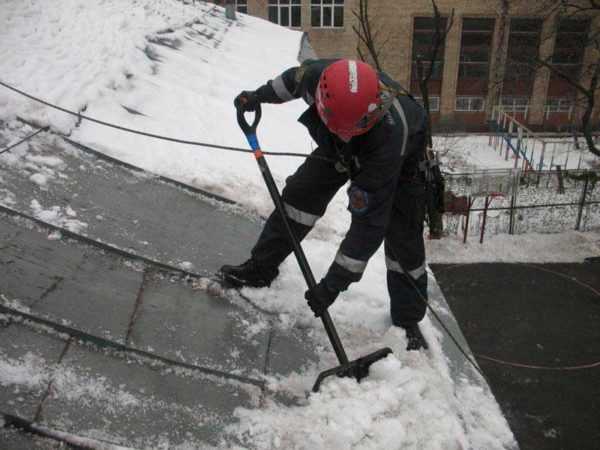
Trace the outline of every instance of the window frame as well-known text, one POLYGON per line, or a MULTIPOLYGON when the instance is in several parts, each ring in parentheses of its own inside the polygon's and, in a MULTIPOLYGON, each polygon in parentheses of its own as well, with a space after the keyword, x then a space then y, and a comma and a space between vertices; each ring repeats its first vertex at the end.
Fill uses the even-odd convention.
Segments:
POLYGON ((302 28, 302 0, 268 0, 267 8, 269 21, 278 25, 290 28, 302 28), (284 9, 287 8, 287 15, 288 25, 282 24, 282 16, 285 16, 285 13, 282 13, 282 9, 284 9), (294 14, 293 13, 295 9, 298 14, 298 24, 293 23, 294 14), (277 21, 272 20, 272 11, 276 11, 277 21), (281 3, 286 2, 288 3, 281 3))
POLYGON ((547 114, 552 113, 570 113, 573 107, 573 100, 568 97, 547 97, 545 105, 545 109, 547 114), (551 102, 556 102, 556 106, 552 106, 551 102))
MULTIPOLYGON (((434 17, 426 16, 414 16, 412 22, 412 44, 411 55, 413 76, 418 80, 417 67, 418 48, 422 45, 419 41, 419 35, 426 40, 431 39, 435 32, 435 28, 434 17)), ((433 63, 434 69, 432 73, 431 81, 441 81, 443 77, 446 49, 446 35, 438 52, 437 58, 433 63)), ((424 69, 428 69, 430 60, 428 53, 423 59, 423 65, 424 69)), ((448 17, 441 17, 442 23, 441 28, 446 29, 448 17)))
POLYGON ((458 79, 465 79, 488 80, 490 75, 491 54, 492 50, 494 35, 494 30, 496 25, 495 18, 487 17, 464 17, 462 25, 460 48, 458 79), (482 42, 466 43, 468 39, 482 40, 482 42), (478 22, 487 26, 476 27, 472 25, 478 22), (475 71, 481 72, 481 74, 473 75, 475 71), (475 56, 475 58, 467 58, 468 55, 475 56), (479 56, 484 55, 484 57, 479 56))
POLYGON ((526 113, 529 109, 530 103, 530 97, 525 96, 511 95, 506 96, 502 96, 500 100, 500 105, 504 111, 505 110, 512 112, 522 112, 526 113), (523 104, 523 100, 525 101, 523 104))
POLYGON ((455 111, 460 112, 485 112, 485 97, 481 96, 464 96, 456 96, 455 105, 455 111), (467 100, 468 104, 467 109, 459 108, 458 104, 459 100, 467 100), (472 105, 476 101, 481 101, 481 109, 473 109, 472 105))
POLYGON ((567 18, 563 17, 559 19, 558 29, 556 35, 554 49, 551 60, 551 64, 560 71, 564 73, 568 76, 578 78, 581 70, 584 64, 585 52, 585 48, 589 38, 591 23, 590 17, 567 18), (570 38, 576 41, 570 43, 563 41, 570 38), (571 25, 566 29, 564 28, 567 23, 571 25), (576 45, 579 40, 582 45, 576 45), (572 24, 579 25, 573 28, 572 24), (567 54, 567 58, 563 57, 567 54), (576 58, 572 58, 575 54, 576 58))
POLYGON ((346 7, 345 0, 310 0, 310 23, 312 28, 323 29, 340 29, 344 28, 344 23, 345 5, 346 7), (330 25, 324 25, 324 9, 330 9, 330 25), (336 11, 341 12, 341 24, 336 25, 336 11), (315 18, 314 14, 316 10, 318 13, 318 24, 315 24, 315 18), (324 3, 329 1, 331 3, 324 3))
POLYGON ((540 17, 511 17, 509 27, 509 33, 507 47, 507 60, 504 81, 510 81, 521 80, 531 83, 532 87, 536 74, 536 72, 529 62, 533 58, 537 58, 539 55, 543 29, 543 19, 540 17))
POLYGON ((248 0, 234 0, 234 4, 236 12, 246 14, 248 14, 248 0))

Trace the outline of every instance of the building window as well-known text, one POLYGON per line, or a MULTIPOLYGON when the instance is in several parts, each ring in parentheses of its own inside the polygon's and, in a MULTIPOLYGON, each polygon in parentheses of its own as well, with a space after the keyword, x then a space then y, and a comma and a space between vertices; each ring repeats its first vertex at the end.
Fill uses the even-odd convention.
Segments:
POLYGON ((484 111, 485 102, 483 97, 471 96, 456 96, 456 111, 460 111, 477 112, 484 111))
MULTIPOLYGON (((431 65, 432 58, 433 60, 433 70, 431 80, 441 80, 443 73, 443 65, 445 49, 445 42, 441 43, 435 58, 433 58, 433 46, 436 30, 436 24, 434 18, 424 17, 416 17, 414 20, 414 29, 412 58, 413 66, 413 79, 418 80, 417 65, 418 60, 422 61, 424 71, 427 71, 431 65)), ((443 33, 446 27, 446 18, 441 18, 438 27, 443 33)))
MULTIPOLYGON (((430 112, 439 112, 440 110, 440 97, 438 96, 430 96, 429 99, 430 112)), ((423 102, 423 98, 418 96, 414 96, 415 100, 422 106, 424 106, 423 102)))
POLYGON ((548 98, 546 102, 546 113, 559 112, 570 112, 572 108, 572 103, 571 99, 567 98, 560 98, 554 97, 556 98, 548 98))
POLYGON ((527 112, 529 105, 529 97, 511 96, 503 96, 501 99, 501 105, 503 110, 510 112, 527 112))
POLYGON ((311 27, 322 28, 343 27, 344 23, 344 0, 311 0, 311 27))
POLYGON ((483 19, 479 18, 475 19, 465 18, 463 24, 461 42, 461 48, 459 72, 459 78, 467 78, 487 80, 488 76, 491 47, 494 29, 494 19, 483 19))
POLYGON ((552 64, 562 73, 570 78, 578 78, 583 63, 584 53, 589 44, 588 36, 590 24, 590 19, 571 18, 565 19, 561 19, 557 30, 555 47, 552 59, 552 64))
POLYGON ((269 0, 268 6, 269 20, 274 23, 284 26, 299 27, 301 26, 301 0, 269 0))
POLYGON ((535 60, 538 58, 542 25, 542 19, 522 18, 512 18, 510 24, 510 30, 507 60, 505 75, 505 80, 515 82, 520 85, 514 89, 521 92, 513 92, 517 94, 529 93, 533 85, 533 81, 535 77, 535 60))
POLYGON ((247 14, 248 12, 247 4, 247 0, 235 0, 235 7, 236 11, 242 13, 247 14))

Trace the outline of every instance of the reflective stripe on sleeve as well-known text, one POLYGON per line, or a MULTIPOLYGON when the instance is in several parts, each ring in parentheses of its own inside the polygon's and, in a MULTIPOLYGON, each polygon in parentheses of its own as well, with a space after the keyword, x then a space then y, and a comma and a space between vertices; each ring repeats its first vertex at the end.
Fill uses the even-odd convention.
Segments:
MULTIPOLYGON (((396 261, 395 261, 388 257, 386 257, 386 266, 388 270, 393 271, 404 274, 405 273, 400 264, 396 261)), ((417 279, 426 273, 426 264, 424 261, 422 265, 412 270, 409 270, 408 273, 413 279, 417 279)))
POLYGON ((393 99, 393 105, 401 119, 404 128, 403 133, 403 142, 401 151, 401 155, 404 155, 406 151, 408 136, 409 129, 408 124, 404 110, 397 98, 393 99))
POLYGON ((282 76, 278 76, 273 80, 271 84, 277 96, 283 101, 289 101, 294 99, 294 97, 289 91, 285 85, 282 76))
POLYGON ((312 227, 317 221, 320 217, 316 215, 304 212, 294 207, 287 203, 283 203, 288 217, 295 222, 307 226, 312 227))
POLYGON ((315 103, 315 99, 314 98, 310 93, 306 92, 303 97, 304 99, 308 105, 312 105, 315 103))
POLYGON ((336 263, 344 268, 349 271, 356 274, 362 274, 367 266, 367 261, 358 260, 347 256, 338 251, 335 258, 335 263, 336 263))

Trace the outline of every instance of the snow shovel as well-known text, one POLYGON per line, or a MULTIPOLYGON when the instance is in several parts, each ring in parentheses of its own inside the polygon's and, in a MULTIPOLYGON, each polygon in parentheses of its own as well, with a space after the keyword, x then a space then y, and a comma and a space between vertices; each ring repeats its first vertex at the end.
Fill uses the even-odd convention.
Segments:
MULTIPOLYGON (((309 289, 313 291, 317 284, 301 246, 294 234, 283 206, 282 200, 267 163, 261 150, 256 134, 257 127, 261 118, 261 108, 258 104, 252 126, 246 120, 242 108, 237 108, 237 120, 248 141, 263 177, 270 195, 283 222, 299 266, 309 289)), ((320 373, 312 389, 313 392, 318 392, 320 386, 324 379, 333 375, 340 377, 351 377, 359 381, 368 375, 370 366, 374 363, 392 353, 391 349, 383 348, 353 361, 349 361, 331 318, 326 309, 321 317, 324 326, 340 364, 336 367, 320 373)))

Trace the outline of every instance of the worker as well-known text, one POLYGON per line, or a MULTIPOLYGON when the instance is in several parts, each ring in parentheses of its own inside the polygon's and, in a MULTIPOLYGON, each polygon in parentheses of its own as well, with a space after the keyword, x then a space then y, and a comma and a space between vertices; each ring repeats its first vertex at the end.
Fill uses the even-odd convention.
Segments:
MULTIPOLYGON (((299 119, 318 146, 294 174, 287 179, 282 195, 283 204, 294 234, 300 242, 325 212, 327 206, 337 191, 349 181, 347 192, 351 224, 328 271, 314 289, 306 291, 305 296, 315 316, 319 317, 352 283, 360 280, 370 258, 384 241, 391 320, 393 324, 406 330, 407 350, 420 350, 429 348, 418 325, 426 313, 427 279, 423 232, 426 204, 426 194, 424 168, 427 122, 424 109, 385 73, 378 73, 368 64, 360 61, 341 59, 337 60, 309 60, 297 67, 290 68, 254 91, 243 91, 234 100, 235 107, 244 111, 254 111, 260 103, 282 103, 302 98, 309 106, 299 119)), ((225 283, 237 287, 268 287, 279 274, 278 267, 293 250, 282 220, 277 211, 273 211, 266 223, 249 259, 241 265, 224 265, 220 272, 225 283)))

